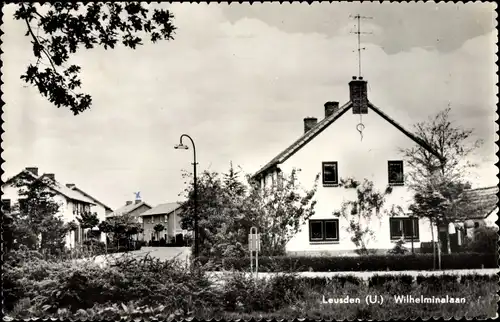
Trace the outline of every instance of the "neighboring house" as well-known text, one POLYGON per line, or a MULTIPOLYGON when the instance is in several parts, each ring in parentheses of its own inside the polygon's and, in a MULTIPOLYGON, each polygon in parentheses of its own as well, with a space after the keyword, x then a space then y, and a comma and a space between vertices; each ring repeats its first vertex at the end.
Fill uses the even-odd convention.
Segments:
POLYGON ((468 213, 466 218, 464 218, 464 224, 467 236, 472 238, 473 236, 474 229, 484 226, 488 226, 493 227, 497 226, 496 222, 498 219, 498 194, 499 190, 498 186, 491 186, 493 187, 488 187, 466 190, 463 194, 463 199, 467 204, 468 213))
POLYGON ((148 210, 152 208, 152 206, 138 199, 133 202, 128 200, 125 205, 111 213, 107 214, 106 217, 108 219, 113 219, 111 218, 127 215, 133 217, 136 222, 142 224, 142 219, 141 214, 148 210))
MULTIPOLYGON (((57 181, 54 174, 49 173, 38 176, 38 168, 34 167, 28 167, 2 184, 2 207, 9 212, 12 212, 11 216, 15 216, 15 211, 12 207, 20 202, 24 199, 18 195, 20 187, 15 186, 15 179, 22 179, 28 181, 44 179, 48 183, 48 188, 55 193, 53 200, 60 205, 58 215, 66 223, 74 221, 78 224, 78 219, 79 215, 85 212, 92 212, 94 206, 96 205, 94 201, 78 191, 71 189, 57 181)), ((66 247, 73 248, 83 241, 83 230, 80 228, 75 231, 70 232, 66 238, 66 247)))
MULTIPOLYGON (((289 174, 294 168, 299 170, 297 174, 298 182, 307 189, 311 189, 316 175, 320 174, 316 196, 315 214, 302 226, 300 231, 288 242, 286 249, 289 253, 310 255, 319 254, 353 254, 356 249, 350 235, 346 230, 348 222, 338 215, 343 201, 356 200, 355 190, 338 187, 341 179, 353 178, 361 182, 365 179, 373 181, 375 189, 383 192, 388 185, 393 187, 392 193, 387 196, 381 219, 374 218, 370 226, 375 232, 374 239, 368 243, 367 248, 382 251, 392 249, 398 240, 403 239, 406 247, 410 248, 412 243, 417 250, 422 242, 432 241, 430 222, 425 219, 411 219, 408 207, 411 203, 413 195, 408 188, 405 179, 405 171, 408 165, 400 153, 400 148, 408 148, 418 144, 437 157, 440 155, 419 138, 404 128, 389 116, 380 108, 369 102, 367 95, 367 82, 361 78, 353 77, 349 84, 350 94, 350 101, 341 106, 336 102, 328 102, 324 105, 325 117, 319 121, 313 117, 304 118, 304 134, 253 175, 263 188, 279 181, 283 173, 289 174), (402 207, 403 213, 394 218, 385 212, 394 205, 402 207)), ((433 228, 435 237, 437 230, 433 228)))
POLYGON ((169 243, 179 234, 183 234, 186 232, 182 230, 180 223, 182 216, 182 204, 179 202, 174 202, 170 203, 164 203, 157 206, 144 212, 140 215, 143 221, 144 237, 144 241, 148 242, 164 238, 167 243, 169 243), (154 229, 155 226, 160 223, 166 228, 159 235, 154 229))
MULTIPOLYGON (((66 184, 66 187, 70 189, 78 192, 94 202, 95 205, 93 206, 91 211, 96 213, 98 218, 100 222, 105 221, 107 215, 112 213, 113 211, 111 208, 99 200, 95 198, 72 183, 68 184, 66 184)), ((105 234, 100 234, 100 239, 102 242, 106 242, 106 238, 105 234)), ((98 227, 94 227, 93 230, 98 231, 98 227)))

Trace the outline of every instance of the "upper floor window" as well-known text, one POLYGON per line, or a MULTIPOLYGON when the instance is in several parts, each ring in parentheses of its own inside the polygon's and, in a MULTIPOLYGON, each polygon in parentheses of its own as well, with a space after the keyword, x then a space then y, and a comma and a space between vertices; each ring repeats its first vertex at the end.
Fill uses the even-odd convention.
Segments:
POLYGON ((323 186, 337 186, 338 184, 338 163, 335 161, 331 161, 329 162, 323 162, 322 165, 322 178, 323 186))
POLYGON ((321 241, 339 241, 339 227, 338 223, 339 223, 338 219, 330 219, 326 220, 309 220, 310 242, 321 241))
POLYGON ((391 240, 407 239, 406 240, 412 239, 419 240, 419 231, 418 218, 401 217, 399 218, 390 218, 390 236, 391 240))
POLYGON ((392 161, 388 161, 388 179, 389 185, 404 185, 403 161, 399 160, 395 161, 394 160, 392 161))

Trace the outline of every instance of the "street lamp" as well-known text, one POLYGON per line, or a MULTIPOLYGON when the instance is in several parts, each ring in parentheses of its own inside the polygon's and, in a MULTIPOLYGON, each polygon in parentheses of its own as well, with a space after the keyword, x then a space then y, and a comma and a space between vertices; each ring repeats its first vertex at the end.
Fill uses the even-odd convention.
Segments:
POLYGON ((195 145, 193 140, 190 136, 186 134, 182 134, 180 137, 180 143, 174 146, 175 149, 182 149, 186 150, 190 148, 186 145, 184 145, 182 141, 184 137, 188 138, 190 140, 193 147, 193 156, 194 160, 193 164, 194 178, 193 184, 194 192, 194 236, 195 248, 194 257, 198 259, 199 249, 198 226, 197 200, 197 173, 196 168, 197 164, 196 159, 196 150, 195 145))

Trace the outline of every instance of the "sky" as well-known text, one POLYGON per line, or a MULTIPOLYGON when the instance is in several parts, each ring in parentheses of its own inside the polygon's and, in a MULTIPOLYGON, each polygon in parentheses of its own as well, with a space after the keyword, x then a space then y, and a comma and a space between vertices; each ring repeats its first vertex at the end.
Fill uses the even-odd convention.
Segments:
POLYGON ((41 173, 54 173, 60 183, 73 183, 115 209, 134 199, 134 192, 140 191, 143 200, 153 205, 179 200, 186 185, 180 170, 191 170, 192 150, 174 150, 181 134, 188 134, 195 140, 199 170, 226 171, 231 161, 246 173, 253 173, 303 134, 303 117, 312 116, 323 118, 325 101, 348 102, 348 81, 359 71, 356 52, 355 20, 349 17, 358 14, 372 18, 362 20, 362 31, 371 33, 362 36, 362 60, 363 74, 369 85, 369 100, 409 130, 415 122, 423 121, 450 105, 455 125, 474 130, 474 139, 482 139, 484 143, 470 159, 478 164, 471 178, 474 186, 497 185, 496 106, 497 102, 496 47, 497 38, 495 4, 474 2, 465 4, 443 3, 320 3, 308 4, 156 4, 171 9, 177 29, 174 40, 144 45, 135 50, 120 47, 113 50, 96 49, 80 51, 71 59, 82 67, 83 90, 93 96, 92 108, 75 117, 68 109, 58 109, 19 78, 33 58, 29 38, 25 36, 25 25, 13 19, 15 4, 5 5, 2 41, 3 114, 2 157, 3 180, 26 167, 38 167, 41 173))

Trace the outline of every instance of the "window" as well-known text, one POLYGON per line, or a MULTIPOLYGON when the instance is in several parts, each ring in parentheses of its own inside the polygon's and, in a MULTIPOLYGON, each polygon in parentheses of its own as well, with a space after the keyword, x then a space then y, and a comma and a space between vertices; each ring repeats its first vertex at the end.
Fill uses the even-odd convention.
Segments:
POLYGON ((395 240, 404 239, 411 240, 413 235, 414 240, 419 240, 419 231, 418 218, 412 218, 406 217, 404 218, 390 218, 390 236, 391 240, 395 240))
POLYGON ((335 162, 323 162, 322 165, 322 169, 323 175, 322 179, 324 187, 325 186, 337 186, 338 184, 338 168, 336 160, 335 162))
POLYGON ((388 161, 388 181, 390 185, 404 185, 404 184, 403 161, 388 161))
POLYGON ((338 219, 332 219, 330 220, 309 220, 310 234, 310 242, 321 241, 338 241, 339 239, 338 219))
POLYGON ((2 208, 2 213, 10 213, 11 209, 11 200, 9 199, 3 199, 1 200, 2 204, 1 206, 2 208))

